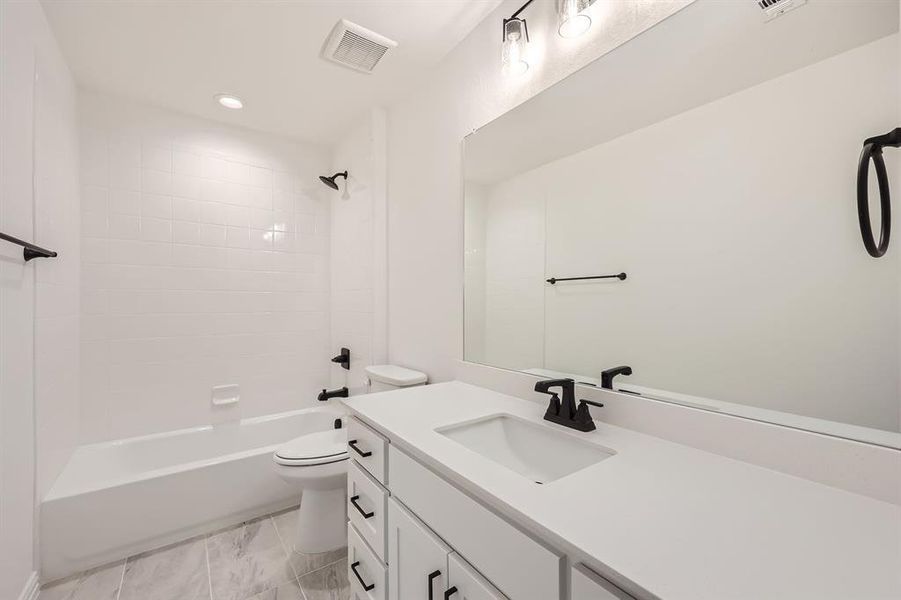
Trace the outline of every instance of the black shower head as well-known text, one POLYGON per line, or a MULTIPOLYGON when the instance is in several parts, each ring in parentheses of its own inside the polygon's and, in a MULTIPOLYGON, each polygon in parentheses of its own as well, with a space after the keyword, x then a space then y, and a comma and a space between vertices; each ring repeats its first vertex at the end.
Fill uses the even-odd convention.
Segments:
POLYGON ((343 177, 346 181, 348 174, 347 170, 343 172, 340 172, 333 175, 331 177, 321 176, 319 178, 324 184, 331 188, 335 190, 339 190, 336 180, 339 177, 343 177))

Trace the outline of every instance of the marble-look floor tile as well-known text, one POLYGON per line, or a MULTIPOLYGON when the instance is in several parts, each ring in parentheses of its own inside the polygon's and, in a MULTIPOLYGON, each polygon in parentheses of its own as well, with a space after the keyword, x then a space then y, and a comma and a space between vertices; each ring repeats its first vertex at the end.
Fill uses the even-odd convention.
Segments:
POLYGON ((41 589, 40 594, 40 600, 117 600, 125 566, 125 560, 115 564, 85 572, 41 589))
POLYGON ((350 600, 350 589, 347 571, 347 560, 345 559, 310 573, 298 578, 306 600, 350 600))
POLYGON ((292 580, 275 588, 272 588, 259 594, 245 600, 305 600, 300 587, 296 580, 292 580))
POLYGON ((207 541, 209 556, 210 575, 214 600, 243 600, 296 579, 293 570, 271 519, 269 517, 253 521, 209 537, 207 541))
POLYGON ((185 542, 159 550, 138 555, 127 560, 119 600, 210 600, 209 575, 205 542, 203 538, 195 538, 185 542))
POLYGON ((293 542, 295 533, 297 517, 297 507, 272 516, 279 535, 290 558, 291 563, 297 578, 347 557, 347 546, 331 551, 322 553, 301 553, 293 550, 293 542))

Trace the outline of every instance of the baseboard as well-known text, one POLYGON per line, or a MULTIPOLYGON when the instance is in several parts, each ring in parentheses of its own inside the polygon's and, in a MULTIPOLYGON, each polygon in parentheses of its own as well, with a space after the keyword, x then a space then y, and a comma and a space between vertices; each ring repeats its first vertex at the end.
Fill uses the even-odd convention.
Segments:
POLYGON ((17 600, 38 600, 39 593, 38 572, 32 572, 17 600))

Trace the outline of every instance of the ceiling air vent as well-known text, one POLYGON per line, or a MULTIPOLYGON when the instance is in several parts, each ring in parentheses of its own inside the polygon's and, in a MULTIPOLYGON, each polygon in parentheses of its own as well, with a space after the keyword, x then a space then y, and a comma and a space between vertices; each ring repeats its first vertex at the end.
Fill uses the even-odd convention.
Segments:
POLYGON ((322 52, 323 58, 364 73, 371 73, 388 49, 398 46, 396 42, 349 21, 341 19, 334 27, 326 42, 322 52))
POLYGON ((770 21, 794 9, 806 4, 807 0, 757 0, 757 4, 765 13, 764 21, 770 21))

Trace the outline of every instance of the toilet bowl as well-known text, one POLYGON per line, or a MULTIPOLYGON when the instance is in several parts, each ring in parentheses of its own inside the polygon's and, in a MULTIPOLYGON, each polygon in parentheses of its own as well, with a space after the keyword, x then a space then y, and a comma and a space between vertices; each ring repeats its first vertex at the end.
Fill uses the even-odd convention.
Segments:
POLYGON ((346 480, 348 455, 346 429, 341 428, 304 435, 279 447, 273 455, 276 471, 287 482, 297 488, 301 500, 293 538, 285 541, 296 553, 319 553, 331 551, 346 545, 346 480))

